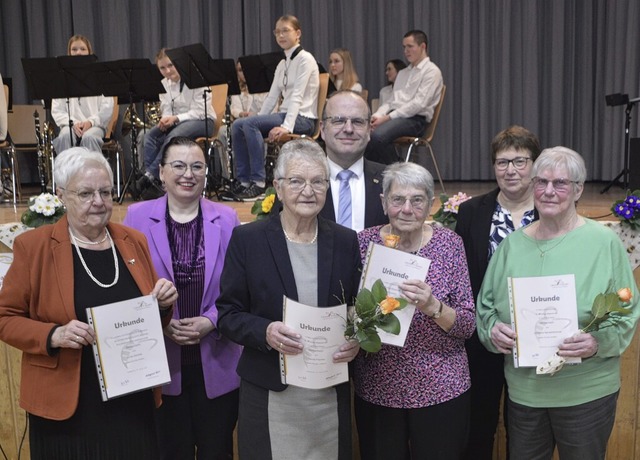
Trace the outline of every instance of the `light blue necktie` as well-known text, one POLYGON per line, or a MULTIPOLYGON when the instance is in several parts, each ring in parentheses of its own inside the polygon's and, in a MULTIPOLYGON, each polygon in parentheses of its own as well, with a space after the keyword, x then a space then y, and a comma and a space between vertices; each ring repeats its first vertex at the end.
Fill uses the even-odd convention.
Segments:
POLYGON ((339 202, 338 223, 346 227, 351 228, 352 220, 352 214, 351 191, 349 181, 355 174, 350 170, 344 170, 338 173, 337 177, 340 181, 339 196, 339 202))

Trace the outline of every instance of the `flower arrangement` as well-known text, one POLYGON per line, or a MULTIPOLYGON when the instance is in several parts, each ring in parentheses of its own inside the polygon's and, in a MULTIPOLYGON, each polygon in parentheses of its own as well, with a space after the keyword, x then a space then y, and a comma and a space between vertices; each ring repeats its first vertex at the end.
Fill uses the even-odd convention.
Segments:
MULTIPOLYGON (((628 308, 633 295, 630 287, 626 287, 614 292, 610 291, 605 293, 598 293, 594 299, 591 310, 589 323, 579 331, 585 333, 599 330, 600 324, 608 319, 610 315, 614 313, 622 315, 629 315, 632 309, 628 308)), ((567 359, 558 355, 556 351, 553 355, 536 369, 536 374, 548 374, 552 376, 556 373, 561 370, 567 359)))
POLYGON ((65 213, 64 206, 57 196, 50 193, 43 193, 29 199, 28 208, 21 216, 21 222, 28 227, 36 228, 42 225, 56 223, 65 213))
POLYGON ((254 215, 256 215, 256 220, 261 220, 269 217, 274 205, 276 197, 276 192, 274 187, 268 187, 265 192, 265 199, 255 201, 250 212, 254 215))
POLYGON ((627 224, 634 230, 640 230, 640 190, 636 190, 629 193, 624 199, 615 201, 611 209, 614 215, 620 220, 622 224, 627 224))
POLYGON ((365 288, 361 289, 356 298, 354 311, 352 310, 347 321, 345 335, 346 339, 356 339, 362 349, 368 352, 375 353, 381 349, 381 340, 376 328, 395 335, 400 333, 400 322, 392 312, 403 308, 407 305, 406 299, 398 299, 387 295, 387 291, 382 281, 377 279, 370 290, 365 288))
POLYGON ((444 226, 453 230, 455 227, 457 220, 457 216, 460 204, 472 198, 463 192, 459 192, 451 197, 449 197, 445 194, 440 195, 441 206, 433 216, 434 221, 441 223, 444 226))

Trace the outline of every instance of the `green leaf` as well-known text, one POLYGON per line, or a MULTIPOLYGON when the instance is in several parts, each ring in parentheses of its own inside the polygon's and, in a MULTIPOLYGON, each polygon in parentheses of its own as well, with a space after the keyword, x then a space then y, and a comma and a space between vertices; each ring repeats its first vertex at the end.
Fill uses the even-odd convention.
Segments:
POLYGON ((592 315, 596 318, 602 318, 606 315, 607 311, 606 299, 605 294, 599 293, 595 298, 591 309, 592 315))
POLYGON ((364 288, 357 294, 355 305, 357 314, 360 318, 364 318, 374 313, 376 308, 377 304, 372 293, 368 289, 364 288))
POLYGON ((396 310, 400 310, 404 308, 408 305, 408 301, 406 299, 402 298, 397 298, 400 304, 400 306, 396 308, 396 310))
POLYGON ((387 295, 387 291, 384 285, 380 279, 379 279, 374 282, 374 283, 371 290, 375 302, 378 303, 385 299, 387 295))
POLYGON ((255 215, 259 214, 262 210, 262 200, 258 200, 254 202, 252 207, 251 209, 251 213, 255 215))
POLYGON ((378 334, 373 329, 373 332, 369 334, 366 334, 364 340, 359 340, 360 347, 364 350, 371 353, 377 353, 381 348, 382 343, 378 334))
POLYGON ((392 313, 383 316, 380 320, 378 325, 380 329, 391 334, 398 335, 400 332, 401 327, 400 322, 396 316, 392 313))

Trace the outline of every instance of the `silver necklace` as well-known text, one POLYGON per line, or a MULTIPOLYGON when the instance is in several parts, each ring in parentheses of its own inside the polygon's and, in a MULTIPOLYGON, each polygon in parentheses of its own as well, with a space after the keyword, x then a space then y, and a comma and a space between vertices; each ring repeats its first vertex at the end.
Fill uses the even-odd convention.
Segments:
MULTIPOLYGON (((283 230, 285 237, 289 242, 298 243, 302 243, 304 242, 297 241, 290 237, 286 231, 283 225, 283 230)), ((316 225, 315 232, 314 236, 310 242, 304 244, 312 244, 316 243, 318 236, 318 225, 316 225)))
POLYGON ((72 234, 71 230, 69 230, 70 233, 77 242, 88 245, 99 245, 105 242, 107 238, 108 232, 105 232, 105 236, 99 241, 87 241, 83 240, 76 236, 72 234))
POLYGON ((558 242, 549 248, 548 249, 542 250, 541 246, 540 245, 540 240, 538 237, 539 223, 535 231, 535 240, 536 247, 540 254, 540 258, 544 258, 546 254, 547 253, 554 249, 561 244, 571 231, 573 228, 573 226, 568 230, 558 242))
POLYGON ((114 259, 115 271, 115 276, 113 282, 109 284, 102 283, 94 277, 87 265, 83 257, 79 247, 77 243, 79 241, 72 232, 69 227, 69 233, 70 235, 77 254, 81 262, 81 263, 87 274, 97 285, 103 288, 109 288, 114 286, 118 282, 119 278, 119 266, 115 246, 111 237, 107 229, 105 229, 106 233, 106 238, 109 239, 114 259))

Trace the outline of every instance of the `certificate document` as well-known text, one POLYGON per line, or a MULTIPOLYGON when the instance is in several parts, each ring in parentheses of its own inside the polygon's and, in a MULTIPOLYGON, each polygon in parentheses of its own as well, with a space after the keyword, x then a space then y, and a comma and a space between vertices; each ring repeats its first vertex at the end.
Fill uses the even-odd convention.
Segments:
POLYGON ((282 383, 310 389, 320 389, 330 387, 348 381, 348 363, 333 363, 333 355, 346 340, 345 336, 347 308, 345 304, 332 307, 314 307, 302 304, 284 296, 283 305, 283 322, 288 326, 296 330, 301 336, 303 347, 302 353, 295 355, 280 354, 281 376, 282 383))
MULTIPOLYGON (((555 352, 564 339, 570 337, 579 330, 577 315, 577 307, 575 281, 574 274, 535 277, 507 278, 508 284, 512 327, 517 332, 516 345, 513 352, 514 367, 536 367, 550 358, 555 352)), ((581 363, 581 358, 568 358, 567 363, 581 363)))
MULTIPOLYGON (((369 245, 360 283, 360 289, 364 288, 371 289, 376 280, 380 279, 387 290, 388 295, 396 298, 401 297, 400 284, 407 280, 412 279, 426 280, 428 271, 431 261, 426 258, 371 242, 369 245)), ((391 334, 378 328, 377 331, 383 343, 403 347, 415 310, 415 305, 409 302, 405 308, 393 312, 400 321, 401 329, 398 335, 391 334)))
POLYGON ((93 348, 103 401, 130 393, 165 384, 171 381, 170 377, 162 327, 157 300, 149 295, 120 302, 87 308, 88 323, 94 328, 96 338, 93 348))

